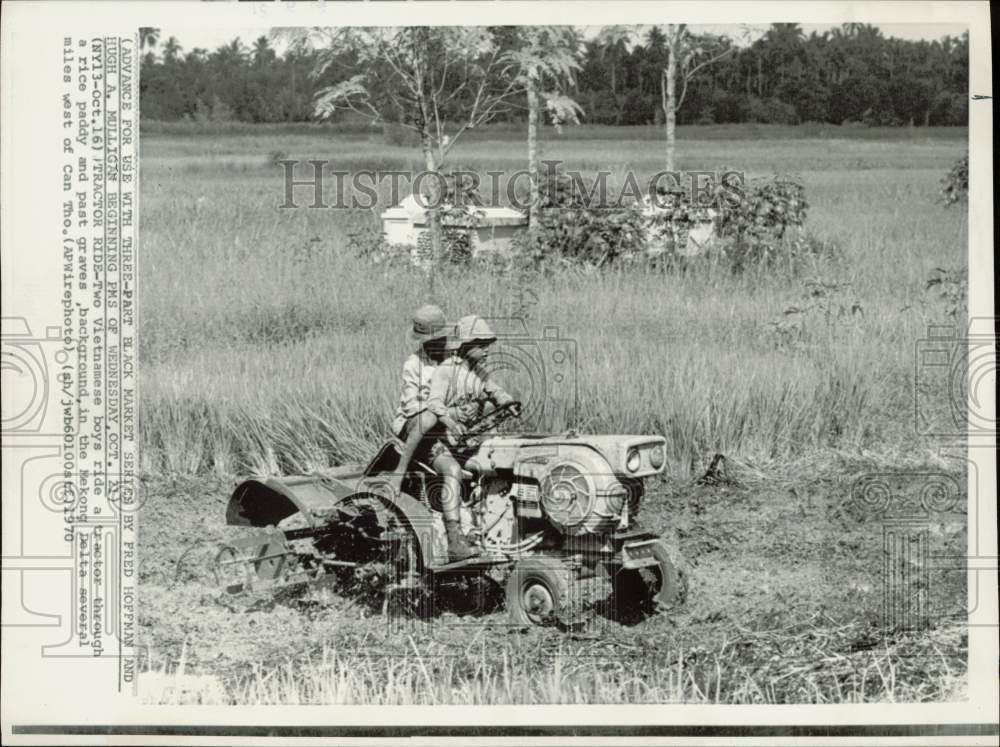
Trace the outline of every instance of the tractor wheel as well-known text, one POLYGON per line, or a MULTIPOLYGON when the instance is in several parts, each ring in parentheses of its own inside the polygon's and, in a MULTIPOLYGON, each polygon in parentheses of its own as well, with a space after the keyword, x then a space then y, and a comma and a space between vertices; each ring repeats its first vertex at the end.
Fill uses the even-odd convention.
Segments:
POLYGON ((625 622, 660 612, 666 612, 683 604, 687 591, 687 574, 679 555, 661 541, 653 546, 653 554, 659 564, 639 569, 620 569, 612 579, 612 612, 617 620, 625 622))
POLYGON ((574 627, 584 622, 580 603, 581 597, 576 574, 556 557, 539 556, 524 558, 516 563, 506 583, 506 603, 510 619, 516 626, 535 625, 558 625, 562 627, 574 627))
POLYGON ((334 513, 337 531, 322 538, 315 547, 321 559, 354 563, 354 567, 343 567, 335 571, 341 591, 366 602, 377 609, 398 611, 410 607, 420 609, 420 594, 418 548, 418 538, 400 515, 375 494, 357 493, 338 501, 334 513))

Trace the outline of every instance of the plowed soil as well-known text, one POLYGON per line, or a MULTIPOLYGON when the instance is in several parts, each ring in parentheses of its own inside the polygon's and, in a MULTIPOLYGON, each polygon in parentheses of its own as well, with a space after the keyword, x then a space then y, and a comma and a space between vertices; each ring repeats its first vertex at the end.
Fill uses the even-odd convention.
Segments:
POLYGON ((141 519, 141 621, 147 672, 174 673, 183 658, 184 671, 217 677, 231 701, 239 702, 249 682, 337 652, 370 662, 413 656, 436 664, 428 679, 438 676, 437 663, 451 655, 447 677, 473 681, 482 676, 483 661, 520 656, 525 677, 541 676, 566 662, 598 668, 625 663, 655 679, 659 668, 679 667, 680 697, 725 702, 790 702, 871 699, 923 700, 954 696, 961 689, 966 667, 966 641, 961 625, 966 615, 966 493, 964 473, 939 469, 889 469, 860 461, 771 469, 734 466, 707 481, 664 479, 648 483, 642 522, 662 532, 678 548, 688 567, 689 591, 685 605, 672 613, 618 623, 596 609, 591 622, 582 630, 511 629, 502 606, 470 611, 461 601, 443 599, 431 620, 391 622, 371 600, 317 590, 257 598, 227 597, 216 589, 208 566, 220 541, 246 532, 223 525, 226 502, 236 480, 147 478, 143 483, 145 503, 141 519), (881 669, 880 661, 892 667, 892 681, 869 674, 881 669), (456 664, 462 656, 480 662, 466 670, 456 664), (865 489, 873 482, 889 490, 865 489))

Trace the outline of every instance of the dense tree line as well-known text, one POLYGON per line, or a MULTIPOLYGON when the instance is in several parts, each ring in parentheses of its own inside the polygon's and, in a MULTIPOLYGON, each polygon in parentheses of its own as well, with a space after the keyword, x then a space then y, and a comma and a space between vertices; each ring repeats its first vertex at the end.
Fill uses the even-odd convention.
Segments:
MULTIPOLYGON (((968 112, 968 34, 931 41, 909 41, 885 37, 874 25, 850 24, 819 34, 805 35, 797 24, 775 24, 753 43, 736 49, 693 76, 677 116, 678 124, 751 122, 791 124, 808 121, 878 125, 965 125, 968 112)), ((307 48, 290 49, 278 56, 266 36, 247 46, 237 38, 213 52, 197 48, 185 51, 176 37, 160 40, 156 29, 142 29, 141 101, 143 118, 159 120, 232 120, 252 122, 309 121, 314 115, 314 93, 327 83, 312 76, 317 52, 307 48)), ((580 70, 569 94, 582 106, 584 121, 603 124, 634 125, 663 122, 661 82, 667 56, 664 33, 654 27, 630 41, 621 36, 598 36, 580 43, 580 70)), ((497 119, 521 120, 524 112, 514 109, 497 119)))

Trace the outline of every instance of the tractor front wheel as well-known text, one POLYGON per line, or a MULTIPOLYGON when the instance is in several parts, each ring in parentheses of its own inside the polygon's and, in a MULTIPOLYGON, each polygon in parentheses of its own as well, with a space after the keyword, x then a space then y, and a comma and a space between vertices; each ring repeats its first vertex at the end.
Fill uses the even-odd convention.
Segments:
POLYGON ((517 626, 534 625, 559 625, 563 627, 571 627, 581 623, 580 595, 576 575, 564 562, 554 557, 539 556, 521 559, 516 564, 506 582, 506 604, 511 622, 517 626))

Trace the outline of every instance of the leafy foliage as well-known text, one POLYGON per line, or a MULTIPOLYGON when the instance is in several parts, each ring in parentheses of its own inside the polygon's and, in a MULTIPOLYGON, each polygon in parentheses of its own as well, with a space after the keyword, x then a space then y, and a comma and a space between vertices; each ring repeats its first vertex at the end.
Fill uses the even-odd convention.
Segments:
POLYGON ((864 317, 864 309, 854 293, 850 282, 835 282, 822 279, 814 279, 805 282, 803 290, 798 301, 783 310, 783 319, 768 324, 777 347, 795 347, 801 344, 809 332, 809 327, 820 327, 831 333, 836 327, 848 324, 858 324, 864 317))
POLYGON ((537 225, 533 236, 522 236, 518 249, 523 265, 538 269, 551 269, 557 265, 575 264, 598 268, 613 264, 621 258, 632 255, 644 247, 644 229, 642 213, 638 204, 599 206, 589 205, 583 195, 594 187, 593 180, 580 182, 563 173, 547 174, 539 177, 540 206, 536 214, 537 225))
POLYGON ((797 178, 785 176, 776 176, 769 179, 758 178, 751 183, 740 201, 735 205, 723 211, 720 226, 720 236, 732 238, 729 251, 734 270, 740 271, 750 265, 769 265, 804 247, 796 239, 800 238, 798 231, 803 226, 808 210, 804 187, 797 178), (793 229, 795 235, 789 234, 789 229, 793 229))
POLYGON ((661 188, 654 202, 623 201, 607 204, 590 204, 587 194, 595 194, 595 180, 584 180, 561 173, 540 176, 541 203, 535 237, 524 236, 518 245, 521 258, 526 266, 540 268, 573 263, 597 269, 642 256, 659 243, 670 258, 684 253, 692 226, 713 221, 718 233, 715 249, 721 248, 735 272, 753 266, 774 267, 780 264, 796 270, 808 256, 836 256, 837 246, 816 239, 802 230, 808 210, 804 187, 797 178, 786 176, 755 179, 747 187, 738 171, 727 171, 696 197, 680 188, 661 188))
POLYGON ((956 162, 946 176, 941 180, 940 200, 947 207, 960 202, 966 202, 968 198, 968 172, 969 162, 968 153, 956 162))
POLYGON ((933 290, 939 300, 943 303, 945 314, 958 322, 964 323, 968 315, 968 273, 966 268, 956 269, 935 268, 926 284, 925 289, 928 293, 933 290))

